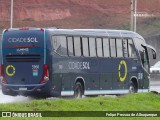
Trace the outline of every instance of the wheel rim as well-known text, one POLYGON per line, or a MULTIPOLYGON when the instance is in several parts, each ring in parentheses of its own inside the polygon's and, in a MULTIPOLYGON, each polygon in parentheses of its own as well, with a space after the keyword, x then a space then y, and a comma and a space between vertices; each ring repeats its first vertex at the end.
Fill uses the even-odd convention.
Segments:
POLYGON ((81 91, 80 86, 77 86, 75 90, 75 98, 81 98, 81 91))
POLYGON ((135 93, 135 89, 133 85, 130 85, 129 90, 130 93, 135 93))
POLYGON ((78 89, 77 94, 77 98, 81 98, 81 93, 80 89, 78 89))

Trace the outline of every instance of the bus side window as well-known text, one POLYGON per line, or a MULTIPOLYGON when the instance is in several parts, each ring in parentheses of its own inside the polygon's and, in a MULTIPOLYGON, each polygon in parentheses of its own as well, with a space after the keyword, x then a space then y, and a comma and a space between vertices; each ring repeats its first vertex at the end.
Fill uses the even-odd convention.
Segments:
POLYGON ((123 39, 123 51, 124 57, 128 57, 128 48, 127 39, 123 39))
POLYGON ((55 51, 61 55, 65 55, 66 57, 67 53, 67 48, 66 37, 64 36, 52 36, 52 42, 51 43, 54 50, 55 51))
POLYGON ((82 41, 83 51, 83 56, 88 57, 89 55, 89 43, 88 45, 89 42, 87 37, 82 37, 82 41))
POLYGON ((66 57, 67 53, 67 48, 66 37, 65 36, 61 36, 59 37, 60 45, 60 51, 58 51, 60 52, 56 51, 62 55, 65 55, 66 57))
POLYGON ((123 54, 122 47, 123 49, 122 44, 122 39, 116 39, 117 51, 117 57, 123 57, 123 54))
POLYGON ((71 37, 67 37, 68 47, 68 54, 69 56, 73 56, 74 54, 74 49, 73 42, 73 38, 71 37))
POLYGON ((110 53, 109 44, 109 39, 107 38, 103 38, 103 45, 104 57, 110 57, 110 53))
POLYGON ((55 49, 53 50, 57 52, 58 49, 60 49, 60 44, 58 42, 59 36, 52 36, 52 42, 51 40, 52 48, 55 49))
POLYGON ((90 53, 90 57, 96 57, 96 51, 95 38, 91 37, 89 39, 89 43, 90 53))
POLYGON ((96 38, 97 48, 97 56, 99 57, 103 57, 102 48, 102 38, 96 38))
POLYGON ((81 46, 80 37, 74 37, 74 46, 75 52, 75 56, 81 56, 81 46))
POLYGON ((111 57, 116 57, 116 45, 115 47, 116 43, 115 45, 115 39, 110 39, 110 45, 111 53, 111 57))
POLYGON ((130 39, 128 39, 128 47, 129 57, 132 58, 137 58, 136 51, 135 47, 132 40, 130 39))

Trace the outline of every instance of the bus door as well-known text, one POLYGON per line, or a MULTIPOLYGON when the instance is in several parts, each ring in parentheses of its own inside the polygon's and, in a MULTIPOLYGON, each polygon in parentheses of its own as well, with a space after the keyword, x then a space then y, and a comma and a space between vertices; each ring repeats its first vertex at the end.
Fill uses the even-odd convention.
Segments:
MULTIPOLYGON (((7 30, 3 33, 2 50, 2 65, 4 69, 4 76, 3 74, 4 79, 3 80, 4 84, 17 85, 22 85, 39 84, 42 82, 43 78, 43 69, 45 61, 44 52, 45 52, 44 45, 44 30, 39 29, 33 30, 27 30, 29 29, 21 30, 14 30, 10 29, 12 30, 7 30)), ((18 88, 19 91, 22 88, 18 88)), ((27 90, 28 88, 24 89, 27 90)))
POLYGON ((149 88, 149 61, 148 52, 146 46, 143 46, 142 44, 142 49, 140 51, 141 62, 143 66, 144 70, 143 71, 143 75, 139 75, 139 77, 138 75, 139 79, 143 79, 143 91, 146 91, 144 90, 149 88))
MULTIPOLYGON (((148 74, 150 73, 150 69, 149 56, 150 55, 152 54, 153 58, 151 59, 156 59, 156 52, 155 48, 154 48, 151 46, 146 44, 146 46, 144 46, 145 52, 147 54, 144 54, 144 66, 147 70, 147 75, 145 76, 147 76, 148 75, 148 77, 149 81, 151 80, 150 77, 151 79, 150 74, 149 76, 148 74), (151 50, 153 52, 148 52, 151 50)), ((144 80, 144 84, 145 86, 145 82, 144 80)), ((143 74, 145 75, 145 73, 143 74)), ((150 85, 149 86, 150 88, 150 85)))

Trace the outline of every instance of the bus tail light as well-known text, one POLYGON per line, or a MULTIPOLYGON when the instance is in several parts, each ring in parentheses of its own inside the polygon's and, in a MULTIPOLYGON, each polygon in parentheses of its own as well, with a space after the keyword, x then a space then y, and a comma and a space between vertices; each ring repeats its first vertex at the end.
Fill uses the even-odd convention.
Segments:
POLYGON ((44 32, 44 28, 40 28, 40 30, 44 32))
POLYGON ((1 63, 1 69, 0 67, 1 71, 1 74, 0 75, 3 76, 4 76, 4 67, 1 63))
POLYGON ((43 69, 43 76, 40 82, 40 84, 42 84, 48 81, 49 79, 49 72, 48 65, 44 64, 43 69))
POLYGON ((1 68, 0 66, 1 71, 0 78, 1 82, 6 84, 7 82, 5 78, 4 77, 4 65, 1 64, 1 68))
POLYGON ((5 29, 4 32, 8 32, 8 29, 5 29))

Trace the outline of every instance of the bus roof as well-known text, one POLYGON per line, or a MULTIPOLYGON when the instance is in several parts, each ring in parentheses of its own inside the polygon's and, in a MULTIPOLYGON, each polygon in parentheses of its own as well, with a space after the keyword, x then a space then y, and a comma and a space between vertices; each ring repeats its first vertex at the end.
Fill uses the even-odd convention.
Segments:
MULTIPOLYGON (((82 35, 86 36, 90 35, 88 36, 98 36, 113 37, 131 38, 139 38, 143 40, 145 39, 142 36, 135 32, 127 30, 119 30, 103 29, 58 29, 54 27, 51 28, 28 28, 28 30, 44 30, 44 29, 52 33, 61 35, 78 35, 82 36, 82 35)), ((8 30, 10 31, 26 29, 27 28, 13 28, 11 29, 7 29, 8 32, 8 30)))
POLYGON ((46 29, 46 30, 54 32, 54 34, 65 35, 82 35, 86 36, 84 35, 99 36, 114 37, 134 38, 139 38, 143 40, 145 39, 140 35, 138 33, 126 30, 118 30, 102 29, 46 29))

